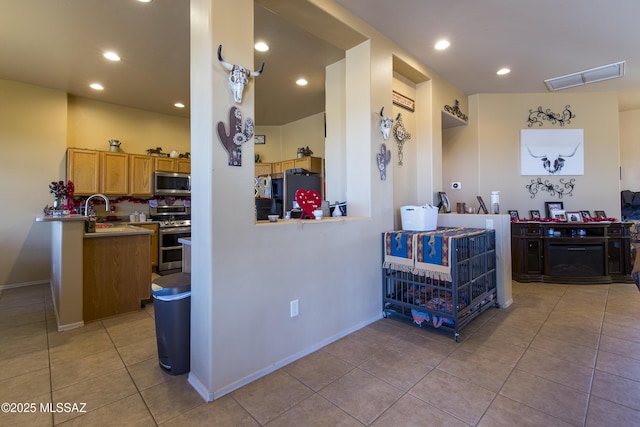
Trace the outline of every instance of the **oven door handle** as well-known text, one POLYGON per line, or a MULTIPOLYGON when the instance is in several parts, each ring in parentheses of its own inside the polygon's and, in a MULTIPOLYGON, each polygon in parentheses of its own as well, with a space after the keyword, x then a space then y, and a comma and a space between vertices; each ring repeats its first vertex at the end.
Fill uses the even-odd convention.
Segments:
POLYGON ((159 232, 162 234, 171 234, 186 233, 190 233, 191 231, 191 227, 165 227, 163 228, 159 228, 159 232))

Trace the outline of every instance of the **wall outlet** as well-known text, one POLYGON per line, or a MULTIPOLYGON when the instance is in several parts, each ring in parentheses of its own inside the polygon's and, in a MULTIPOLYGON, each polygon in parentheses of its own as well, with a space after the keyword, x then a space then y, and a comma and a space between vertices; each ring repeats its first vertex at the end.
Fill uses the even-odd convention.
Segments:
POLYGON ((460 190, 462 187, 461 182, 452 182, 451 184, 451 188, 454 190, 460 190))
POLYGON ((299 300, 297 299, 295 300, 290 301, 290 317, 294 317, 298 316, 299 312, 299 300))
POLYGON ((486 228, 488 229, 492 229, 494 228, 494 224, 492 219, 486 219, 486 228))

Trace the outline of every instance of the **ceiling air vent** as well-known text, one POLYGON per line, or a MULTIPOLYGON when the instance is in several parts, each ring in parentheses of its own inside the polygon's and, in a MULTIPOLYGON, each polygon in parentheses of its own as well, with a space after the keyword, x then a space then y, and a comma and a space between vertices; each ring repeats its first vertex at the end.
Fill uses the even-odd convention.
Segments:
POLYGON ((595 68, 545 80, 543 80, 549 91, 555 91, 605 80, 616 78, 624 76, 625 61, 619 62, 595 68))

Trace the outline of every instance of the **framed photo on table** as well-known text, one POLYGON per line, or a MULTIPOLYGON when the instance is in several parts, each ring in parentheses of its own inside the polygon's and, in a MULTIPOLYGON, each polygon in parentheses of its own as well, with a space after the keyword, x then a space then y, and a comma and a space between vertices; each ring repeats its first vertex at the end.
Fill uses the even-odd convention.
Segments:
POLYGON ((562 222, 566 222, 567 220, 567 216, 565 210, 561 209, 552 209, 550 213, 552 219, 555 219, 562 222))
POLYGON ((575 212, 571 211, 573 212, 568 212, 566 213, 568 222, 582 222, 583 220, 581 215, 579 212, 575 212))
POLYGON ((445 192, 440 192, 438 193, 439 199, 439 204, 443 209, 444 213, 449 213, 450 211, 450 203, 448 198, 445 192))
POLYGON ((590 219, 591 217, 589 211, 585 210, 581 210, 580 213, 583 219, 590 219))
POLYGON ((607 218, 605 211, 601 210, 597 210, 593 212, 596 218, 607 218))
POLYGON ((551 213, 552 210, 563 210, 564 208, 563 202, 545 202, 545 210, 546 218, 552 218, 551 213))
POLYGON ((529 213, 530 213, 530 217, 532 220, 535 219, 540 219, 541 217, 540 211, 538 210, 530 210, 529 213))
POLYGON ((508 214, 510 215, 512 221, 513 220, 518 220, 519 218, 519 214, 517 210, 508 210, 508 214))
POLYGON ((478 212, 479 214, 481 209, 482 210, 484 214, 488 214, 488 211, 486 206, 481 196, 477 196, 477 199, 479 203, 479 207, 478 212))

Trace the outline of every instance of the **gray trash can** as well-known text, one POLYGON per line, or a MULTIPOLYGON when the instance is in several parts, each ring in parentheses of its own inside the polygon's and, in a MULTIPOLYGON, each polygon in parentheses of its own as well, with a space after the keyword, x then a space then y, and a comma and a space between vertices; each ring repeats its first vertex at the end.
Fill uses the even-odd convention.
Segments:
POLYGON ((155 322, 159 364, 169 375, 180 375, 188 372, 190 365, 190 317, 191 295, 191 284, 190 273, 176 273, 170 275, 157 277, 152 283, 151 287, 154 304, 155 322))

